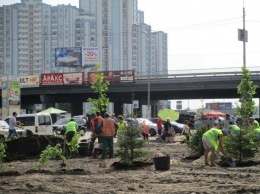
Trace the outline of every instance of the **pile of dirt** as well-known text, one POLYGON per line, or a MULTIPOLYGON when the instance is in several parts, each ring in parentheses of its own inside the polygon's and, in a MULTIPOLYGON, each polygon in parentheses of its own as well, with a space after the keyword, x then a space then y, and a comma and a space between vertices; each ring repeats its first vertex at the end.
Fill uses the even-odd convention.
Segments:
POLYGON ((49 145, 54 146, 57 144, 59 144, 63 143, 63 139, 59 137, 51 136, 40 136, 32 135, 32 136, 17 138, 19 139, 14 139, 10 141, 6 141, 6 155, 5 161, 8 162, 15 160, 20 160, 32 157, 36 157, 40 155, 43 150, 49 145))

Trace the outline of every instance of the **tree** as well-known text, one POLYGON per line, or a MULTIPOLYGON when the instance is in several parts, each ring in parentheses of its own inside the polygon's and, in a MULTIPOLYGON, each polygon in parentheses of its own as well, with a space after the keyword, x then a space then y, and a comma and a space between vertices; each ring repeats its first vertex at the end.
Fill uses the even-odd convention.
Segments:
POLYGON ((106 111, 109 103, 109 99, 106 94, 107 89, 108 91, 109 81, 104 80, 104 74, 98 71, 101 67, 98 63, 95 67, 96 73, 92 75, 91 86, 92 90, 93 88, 94 93, 98 94, 98 98, 97 99, 93 98, 88 98, 88 102, 91 102, 93 106, 93 109, 90 111, 95 113, 98 112, 102 112, 106 111))
POLYGON ((236 109, 237 114, 241 116, 243 129, 248 127, 248 119, 250 114, 254 111, 254 107, 255 103, 253 100, 253 96, 256 94, 256 90, 257 86, 250 80, 250 76, 251 74, 249 70, 243 67, 242 68, 242 78, 237 91, 240 96, 239 102, 241 103, 241 106, 236 109))
POLYGON ((228 155, 235 158, 239 158, 240 162, 245 158, 253 158, 255 155, 255 151, 259 146, 259 142, 256 141, 256 136, 253 129, 248 125, 248 119, 250 115, 254 110, 255 101, 254 103, 253 98, 253 97, 256 93, 256 90, 257 86, 250 79, 250 75, 251 75, 250 71, 245 68, 242 68, 242 78, 237 91, 240 96, 239 102, 242 104, 236 108, 236 113, 241 116, 240 132, 235 134, 231 134, 223 140, 223 144, 228 155))
POLYGON ((130 125, 125 128, 125 139, 122 141, 118 142, 120 150, 117 150, 117 153, 121 159, 120 161, 128 166, 132 166, 134 165, 134 161, 136 158, 145 156, 149 155, 149 152, 147 152, 140 149, 145 145, 145 141, 141 139, 138 139, 141 132, 141 130, 138 126, 137 128, 133 125, 134 126, 130 125))

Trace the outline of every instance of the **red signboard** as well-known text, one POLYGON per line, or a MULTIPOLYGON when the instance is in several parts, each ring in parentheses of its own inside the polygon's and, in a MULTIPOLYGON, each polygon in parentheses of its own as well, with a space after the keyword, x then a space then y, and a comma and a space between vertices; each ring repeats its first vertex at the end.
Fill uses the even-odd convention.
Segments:
POLYGON ((134 82, 134 71, 132 70, 124 70, 120 71, 108 71, 92 72, 88 72, 88 81, 89 83, 94 82, 96 78, 96 74, 99 73, 103 73, 104 77, 104 80, 106 80, 110 82, 111 83, 119 83, 134 82))
POLYGON ((55 73, 45 74, 41 74, 41 84, 42 86, 47 85, 71 85, 71 84, 75 85, 79 85, 83 84, 84 76, 82 72, 80 73, 55 73))

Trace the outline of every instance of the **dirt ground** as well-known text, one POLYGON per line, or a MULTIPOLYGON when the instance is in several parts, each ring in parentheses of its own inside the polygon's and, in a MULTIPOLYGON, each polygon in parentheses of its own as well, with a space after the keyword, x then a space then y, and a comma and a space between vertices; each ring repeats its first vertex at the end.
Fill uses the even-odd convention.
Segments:
POLYGON ((142 167, 128 170, 115 170, 112 166, 113 163, 119 161, 119 157, 103 160, 99 157, 95 159, 91 157, 86 157, 69 159, 66 168, 60 168, 61 160, 51 160, 48 165, 44 166, 42 171, 37 171, 34 166, 37 164, 38 159, 33 159, 21 160, 5 163, 9 168, 9 176, 6 174, 1 174, 0 181, 0 193, 119 193, 185 193, 189 194, 193 193, 260 193, 260 185, 258 182, 260 179, 260 165, 255 165, 244 167, 209 167, 203 165, 203 157, 196 160, 188 160, 184 157, 191 155, 185 144, 157 142, 153 140, 143 148, 152 152, 152 155, 148 158, 143 158, 142 161, 146 161, 148 164, 142 167), (153 164, 153 157, 157 155, 166 155, 170 155, 170 169, 165 171, 158 171, 153 164))

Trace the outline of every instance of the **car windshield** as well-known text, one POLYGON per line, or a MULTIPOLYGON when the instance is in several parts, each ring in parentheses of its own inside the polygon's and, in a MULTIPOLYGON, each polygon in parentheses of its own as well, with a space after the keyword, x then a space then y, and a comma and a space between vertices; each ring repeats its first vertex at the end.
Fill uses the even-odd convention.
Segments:
POLYGON ((7 122, 5 121, 0 121, 0 128, 9 128, 9 126, 7 122))
POLYGON ((70 119, 68 118, 62 118, 64 119, 60 119, 55 122, 54 125, 64 125, 68 123, 70 119))

